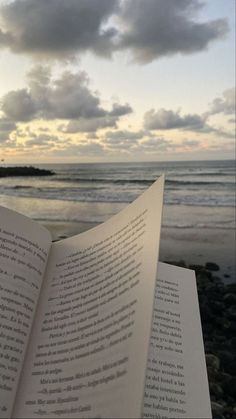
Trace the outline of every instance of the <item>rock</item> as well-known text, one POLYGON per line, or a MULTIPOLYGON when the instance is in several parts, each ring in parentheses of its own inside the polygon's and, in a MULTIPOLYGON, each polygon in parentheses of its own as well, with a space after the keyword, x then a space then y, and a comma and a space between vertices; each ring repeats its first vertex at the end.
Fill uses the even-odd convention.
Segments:
POLYGON ((235 336, 231 338, 231 344, 232 348, 234 348, 236 354, 236 336, 235 336))
POLYGON ((236 283, 230 283, 232 284, 227 284, 225 287, 226 293, 232 293, 236 294, 236 283))
MULTIPOLYGON (((212 321, 214 318, 214 317, 208 305, 206 304, 202 304, 204 305, 200 305, 200 310, 201 318, 202 322, 208 322, 208 323, 212 321)), ((212 327, 211 328, 212 330, 212 327)))
POLYGON ((212 312, 216 315, 220 315, 224 314, 225 306, 222 302, 216 301, 212 301, 211 303, 210 301, 210 305, 212 312))
POLYGON ((164 262, 172 265, 183 267, 186 267, 186 265, 185 261, 181 260, 179 261, 166 261, 164 262))
POLYGON ((223 300, 224 301, 226 305, 230 306, 232 305, 236 305, 236 294, 230 293, 228 293, 224 295, 223 300))
MULTIPOLYGON (((218 381, 218 375, 219 375, 218 371, 210 366, 207 365, 207 369, 208 381, 210 382, 214 382, 218 381)), ((231 376, 230 377, 231 379, 231 376)))
POLYGON ((195 264, 191 264, 190 266, 189 264, 189 269, 191 269, 195 271, 197 273, 201 271, 204 271, 204 266, 195 264))
POLYGON ((198 287, 205 289, 207 286, 212 285, 210 281, 209 276, 205 273, 207 272, 201 271, 200 271, 196 273, 196 278, 198 287))
POLYGON ((219 372, 217 377, 217 381, 219 381, 224 389, 224 386, 225 384, 230 382, 231 378, 232 378, 230 374, 221 372, 219 372))
POLYGON ((236 363, 235 356, 230 352, 225 350, 223 351, 218 351, 218 355, 220 359, 220 363, 224 371, 230 374, 235 374, 236 372, 236 363))
POLYGON ((236 377, 231 377, 231 379, 222 384, 224 390, 226 394, 227 394, 233 398, 236 399, 236 377))
POLYGON ((216 326, 222 328, 220 329, 228 330, 229 325, 229 321, 227 320, 222 316, 220 317, 216 317, 215 320, 215 324, 216 326))
POLYGON ((223 335, 217 334, 214 336, 214 340, 217 344, 220 343, 225 343, 225 336, 222 334, 223 335))
POLYGON ((206 354, 206 361, 207 367, 210 367, 214 369, 212 370, 219 370, 220 364, 220 359, 216 356, 212 354, 206 354))
POLYGON ((55 174, 51 170, 41 169, 30 166, 15 166, 13 167, 0 167, 0 178, 3 177, 22 176, 50 176, 55 174))
POLYGON ((205 268, 210 271, 219 271, 220 268, 219 267, 216 263, 211 262, 207 262, 205 265, 205 268))
POLYGON ((221 398, 223 396, 223 392, 224 393, 222 388, 220 384, 214 382, 210 382, 209 385, 210 393, 211 395, 215 395, 217 399, 221 398))
POLYGON ((222 282, 221 278, 217 276, 213 275, 215 276, 212 276, 212 279, 214 283, 216 283, 221 284, 222 282))
POLYGON ((236 322, 234 321, 229 321, 229 322, 225 327, 226 332, 228 337, 234 337, 236 334, 236 322))
POLYGON ((228 308, 227 309, 225 313, 226 316, 229 320, 236 321, 236 306, 234 305, 232 306, 231 306, 228 308))
POLYGON ((217 414, 219 414, 217 415, 222 414, 223 410, 224 410, 224 406, 221 405, 221 404, 214 402, 212 402, 211 405, 213 415, 217 414))

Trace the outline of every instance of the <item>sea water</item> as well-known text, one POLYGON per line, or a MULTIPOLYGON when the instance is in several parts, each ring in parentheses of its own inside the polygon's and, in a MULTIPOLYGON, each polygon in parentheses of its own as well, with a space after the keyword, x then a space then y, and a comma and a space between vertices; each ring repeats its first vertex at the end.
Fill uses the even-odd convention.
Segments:
POLYGON ((162 174, 166 175, 164 200, 165 206, 163 223, 164 227, 186 228, 195 228, 230 229, 235 228, 235 218, 234 214, 235 200, 235 161, 222 161, 161 162, 128 163, 55 164, 37 165, 42 168, 50 169, 56 174, 48 177, 18 177, 0 178, 0 204, 20 212, 38 221, 47 222, 59 221, 66 222, 102 222, 120 210, 135 199, 162 174))

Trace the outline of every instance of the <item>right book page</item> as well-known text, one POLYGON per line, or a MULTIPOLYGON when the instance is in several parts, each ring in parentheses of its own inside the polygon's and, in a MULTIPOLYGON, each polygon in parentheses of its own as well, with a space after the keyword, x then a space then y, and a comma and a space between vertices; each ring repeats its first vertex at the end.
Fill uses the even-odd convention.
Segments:
POLYGON ((194 271, 170 265, 159 263, 158 268, 153 317, 152 331, 149 352, 144 397, 143 418, 212 418, 204 350, 195 276, 194 271))

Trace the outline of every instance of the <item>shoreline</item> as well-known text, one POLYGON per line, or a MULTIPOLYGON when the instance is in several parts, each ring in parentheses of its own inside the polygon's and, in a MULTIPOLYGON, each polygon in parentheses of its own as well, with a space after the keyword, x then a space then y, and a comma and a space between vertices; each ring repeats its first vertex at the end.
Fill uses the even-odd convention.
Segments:
MULTIPOLYGON (((193 228, 183 229, 171 227, 163 227, 161 234, 159 260, 167 263, 175 261, 178 265, 180 261, 184 261, 188 265, 200 265, 204 266, 208 262, 214 262, 221 268, 217 273, 225 283, 233 282, 236 274, 235 245, 235 234, 233 230, 214 229, 204 228, 193 228)), ((97 226, 100 223, 92 222, 81 222, 47 221, 43 222, 39 221, 51 232, 53 240, 61 240, 79 234, 97 226)))

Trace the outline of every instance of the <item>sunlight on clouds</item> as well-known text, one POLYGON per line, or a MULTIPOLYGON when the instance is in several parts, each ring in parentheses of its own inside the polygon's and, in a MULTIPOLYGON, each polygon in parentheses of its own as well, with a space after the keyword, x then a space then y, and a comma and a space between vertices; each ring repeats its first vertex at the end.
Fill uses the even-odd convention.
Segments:
POLYGON ((222 16, 222 9, 197 0, 175 1, 112 0, 59 0, 0 1, 0 76, 3 81, 0 93, 0 158, 10 162, 19 161, 39 162, 52 161, 100 161, 191 158, 203 155, 231 158, 234 150, 235 118, 235 90, 229 64, 233 65, 232 36, 232 18, 233 2, 229 1, 229 6, 222 16), (96 81, 90 80, 90 72, 96 81), (210 10, 215 7, 215 13, 211 14, 210 10))

